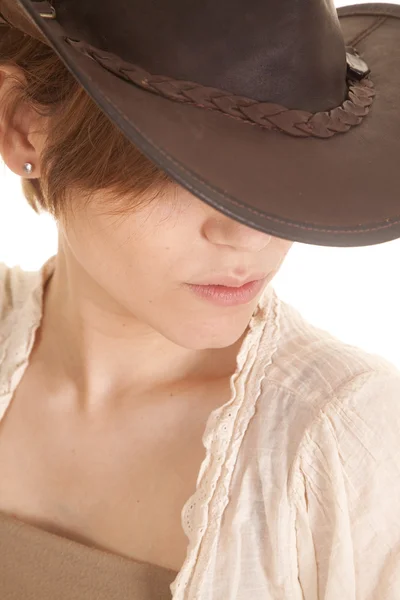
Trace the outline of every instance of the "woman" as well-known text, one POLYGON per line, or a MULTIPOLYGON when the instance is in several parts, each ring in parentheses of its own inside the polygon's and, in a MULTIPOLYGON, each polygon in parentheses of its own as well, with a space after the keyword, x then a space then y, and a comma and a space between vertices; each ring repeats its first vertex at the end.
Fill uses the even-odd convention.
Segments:
POLYGON ((371 5, 342 12, 345 43, 356 42, 377 71, 349 52, 346 83, 344 42, 333 4, 314 0, 299 8, 297 3, 250 2, 222 5, 166 3, 66 1, 59 3, 0 1, 0 152, 7 166, 23 178, 24 191, 34 210, 48 210, 57 220, 60 249, 36 274, 0 267, 0 598, 119 599, 260 599, 353 600, 398 598, 400 587, 399 429, 400 425, 400 373, 387 361, 348 345, 308 323, 293 308, 278 299, 271 284, 294 241, 338 246, 375 244, 399 237, 394 178, 377 202, 375 192, 397 159, 399 116, 383 112, 398 95, 400 7, 371 5), (368 160, 375 151, 383 154, 378 165, 368 160), (373 75, 382 87, 374 100, 373 75), (138 57, 139 67, 126 59, 131 51, 138 57), (257 68, 268 69, 268 77, 258 77, 257 68), (229 107, 221 91, 230 89, 229 107), (280 106, 302 109, 294 115, 280 106))

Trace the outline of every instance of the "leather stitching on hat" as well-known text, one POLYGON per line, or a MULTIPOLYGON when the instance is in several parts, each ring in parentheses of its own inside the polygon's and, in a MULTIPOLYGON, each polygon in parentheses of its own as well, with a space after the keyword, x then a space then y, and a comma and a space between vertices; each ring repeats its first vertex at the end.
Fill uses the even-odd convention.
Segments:
POLYGON ((348 80, 349 87, 348 96, 342 105, 326 112, 312 113, 302 110, 288 109, 279 105, 266 102, 260 102, 241 96, 233 95, 221 90, 186 81, 178 80, 165 76, 153 76, 140 67, 127 62, 112 53, 101 51, 82 41, 65 38, 66 42, 74 48, 97 62, 103 67, 117 76, 146 90, 171 100, 219 112, 245 122, 260 126, 264 129, 278 131, 294 137, 311 138, 329 138, 339 133, 345 133, 355 126, 360 124, 368 113, 375 97, 375 89, 372 81, 367 78, 361 81, 348 80))
MULTIPOLYGON (((396 215, 395 220, 393 218, 387 219, 373 227, 369 226, 360 226, 356 229, 351 229, 348 227, 336 229, 332 227, 328 229, 314 224, 310 221, 306 224, 287 219, 279 218, 264 211, 246 205, 230 195, 224 194, 224 200, 227 200, 231 205, 246 209, 252 214, 273 222, 283 224, 295 228, 308 231, 314 231, 320 233, 338 233, 344 235, 362 235, 366 233, 374 232, 393 227, 393 225, 400 224, 400 215, 396 215)), ((167 152, 160 147, 157 148, 158 153, 166 160, 210 192, 216 193, 221 196, 222 192, 215 187, 210 185, 190 170, 185 167, 182 163, 176 160, 167 152)), ((101 92, 104 98, 122 118, 129 121, 129 119, 125 112, 118 106, 114 102, 107 93, 101 92)), ((154 142, 144 131, 137 127, 136 129, 145 140, 154 148, 156 147, 154 142)), ((213 206, 218 207, 223 213, 226 208, 221 202, 214 199, 213 206)), ((91 84, 96 83, 90 75, 86 75, 91 84)), ((192 190, 196 193, 192 185, 187 188, 192 190)))

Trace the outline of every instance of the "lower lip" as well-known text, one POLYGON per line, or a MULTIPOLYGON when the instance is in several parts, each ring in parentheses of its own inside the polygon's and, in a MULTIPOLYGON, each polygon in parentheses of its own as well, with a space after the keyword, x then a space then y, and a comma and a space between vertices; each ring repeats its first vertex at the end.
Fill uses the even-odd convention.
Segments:
POLYGON ((198 296, 214 304, 221 306, 235 306, 247 304, 253 300, 261 291, 266 281, 266 277, 265 279, 250 282, 238 288, 215 285, 196 285, 188 284, 188 287, 198 296))

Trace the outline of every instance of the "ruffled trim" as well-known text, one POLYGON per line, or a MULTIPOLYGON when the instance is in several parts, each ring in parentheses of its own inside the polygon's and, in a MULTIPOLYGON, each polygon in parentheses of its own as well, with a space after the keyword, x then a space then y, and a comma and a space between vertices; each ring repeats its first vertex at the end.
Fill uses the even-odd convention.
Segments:
POLYGON ((250 421, 254 414, 267 368, 278 346, 280 335, 280 304, 271 283, 266 289, 249 324, 248 331, 237 357, 236 369, 230 380, 231 397, 225 404, 211 412, 208 418, 202 440, 206 455, 201 465, 194 494, 186 502, 181 513, 183 529, 189 541, 185 562, 170 588, 174 600, 197 600, 201 595, 202 578, 210 561, 213 544, 220 526, 224 510, 228 503, 229 488, 240 447, 250 421))
POLYGON ((29 363, 30 356, 35 340, 36 332, 41 322, 43 310, 43 292, 45 284, 54 271, 55 256, 51 256, 38 272, 25 272, 19 266, 7 270, 4 283, 8 296, 2 300, 7 305, 0 324, 0 360, 1 368, 0 391, 0 421, 4 416, 12 399, 14 392, 22 378, 29 363))

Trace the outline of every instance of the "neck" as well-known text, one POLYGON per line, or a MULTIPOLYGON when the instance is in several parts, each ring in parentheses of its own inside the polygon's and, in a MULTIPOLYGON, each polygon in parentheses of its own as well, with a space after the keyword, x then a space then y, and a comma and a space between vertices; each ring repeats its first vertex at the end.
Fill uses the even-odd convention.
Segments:
POLYGON ((227 378, 235 371, 237 354, 243 339, 228 348, 203 350, 190 350, 175 344, 127 312, 104 293, 88 275, 69 261, 62 251, 55 258, 54 273, 44 289, 42 322, 35 346, 36 359, 45 366, 46 378, 51 377, 51 390, 71 391, 83 406, 103 405, 118 398, 139 398, 152 391, 165 391, 170 386, 183 381, 195 384, 227 378))

